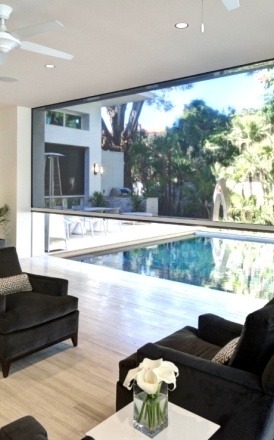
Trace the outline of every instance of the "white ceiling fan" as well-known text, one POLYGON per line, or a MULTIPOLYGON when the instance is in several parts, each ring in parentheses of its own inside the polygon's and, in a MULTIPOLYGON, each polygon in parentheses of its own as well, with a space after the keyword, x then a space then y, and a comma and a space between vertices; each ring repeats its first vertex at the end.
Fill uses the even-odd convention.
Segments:
POLYGON ((11 50, 20 48, 25 50, 30 51, 63 59, 71 60, 74 56, 51 48, 27 41, 21 41, 23 39, 37 35, 45 32, 57 30, 64 25, 57 21, 35 25, 19 29, 9 33, 6 26, 6 22, 9 18, 10 15, 13 10, 9 5, 0 4, 0 64, 4 64, 8 54, 11 50))
POLYGON ((222 0, 222 2, 226 8, 230 11, 239 7, 240 7, 240 1, 238 0, 222 0))

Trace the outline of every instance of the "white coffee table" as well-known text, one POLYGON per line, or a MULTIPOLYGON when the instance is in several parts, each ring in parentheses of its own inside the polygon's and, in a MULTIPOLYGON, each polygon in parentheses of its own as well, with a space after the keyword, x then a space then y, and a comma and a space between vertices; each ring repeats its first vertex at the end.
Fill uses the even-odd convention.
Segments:
MULTIPOLYGON (((169 402, 168 427, 153 438, 156 440, 207 440, 218 430, 220 426, 180 407, 169 402)), ((95 440, 149 440, 149 437, 135 429, 132 424, 133 416, 133 404, 131 403, 118 412, 113 415, 97 426, 86 433, 86 435, 92 436, 95 440)))

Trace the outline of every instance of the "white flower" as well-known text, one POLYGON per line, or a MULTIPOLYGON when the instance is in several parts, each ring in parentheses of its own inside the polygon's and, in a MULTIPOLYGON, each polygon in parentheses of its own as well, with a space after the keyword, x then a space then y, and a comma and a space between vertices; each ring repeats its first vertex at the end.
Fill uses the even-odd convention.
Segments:
POLYGON ((176 387, 176 378, 178 375, 178 368, 172 363, 168 361, 163 361, 163 359, 153 360, 146 358, 140 364, 137 368, 129 370, 123 385, 130 390, 132 387, 134 379, 138 386, 142 389, 148 394, 155 394, 158 389, 159 383, 164 382, 168 384, 173 384, 173 389, 177 388, 176 387))

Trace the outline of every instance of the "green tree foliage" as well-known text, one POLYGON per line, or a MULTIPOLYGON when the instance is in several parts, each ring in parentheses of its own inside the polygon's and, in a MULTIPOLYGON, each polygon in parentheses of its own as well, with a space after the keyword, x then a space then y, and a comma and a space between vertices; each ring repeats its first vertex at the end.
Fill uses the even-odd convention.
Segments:
POLYGON ((215 180, 210 167, 215 157, 222 158, 222 162, 226 163, 231 155, 231 148, 227 148, 224 153, 223 149, 219 154, 217 149, 213 152, 206 146, 210 139, 224 139, 230 123, 230 118, 209 107, 203 101, 195 100, 186 106, 182 116, 175 124, 162 135, 150 137, 144 133, 138 136, 133 145, 131 152, 131 159, 132 175, 135 180, 141 180, 147 193, 159 196, 159 206, 160 214, 202 218, 210 218, 211 212, 211 202, 215 184, 215 180))
POLYGON ((0 207, 0 225, 1 223, 3 224, 8 222, 9 220, 10 211, 10 207, 6 204, 4 204, 4 205, 0 207))
MULTIPOLYGON (((219 178, 225 178, 230 195, 230 220, 274 225, 274 202, 273 198, 274 172, 274 69, 265 72, 257 79, 265 84, 265 105, 260 109, 243 110, 240 114, 231 109, 226 115, 210 107, 202 100, 197 99, 184 106, 181 117, 175 122, 173 127, 168 129, 162 135, 152 136, 143 130, 138 132, 136 123, 145 102, 133 103, 128 123, 124 125, 127 104, 115 108, 109 107, 109 114, 112 119, 113 134, 111 139, 125 154, 125 171, 127 186, 137 181, 142 181, 146 195, 159 197, 159 214, 203 218, 210 218, 214 188, 219 178), (128 139, 127 129, 132 128, 128 139)), ((169 110, 170 106, 168 91, 162 91, 150 104, 169 110)), ((103 148, 116 150, 106 144, 103 148)))
POLYGON ((206 105, 203 100, 194 100, 189 104, 184 106, 184 110, 182 115, 174 125, 174 128, 179 132, 179 140, 182 151, 187 155, 191 154, 192 157, 196 157, 202 154, 205 143, 207 140, 224 132, 229 126, 229 117, 206 105))
MULTIPOLYGON (((132 180, 130 162, 130 149, 138 133, 138 124, 140 115, 144 106, 145 105, 168 111, 173 108, 173 104, 169 94, 175 89, 175 87, 168 87, 170 88, 155 90, 151 98, 145 98, 137 101, 129 102, 117 105, 110 105, 106 107, 106 109, 110 125, 102 118, 102 128, 101 145, 103 150, 119 151, 124 153, 124 185, 131 188, 132 184, 132 180)), ((176 87, 177 90, 185 90, 191 88, 191 85, 182 85, 176 87)))
MULTIPOLYGON (((221 170, 222 177, 226 178, 227 186, 230 190, 230 199, 231 203, 230 212, 231 219, 235 221, 266 224, 270 225, 274 224, 273 213, 274 215, 274 198, 273 194, 274 174, 274 137, 271 133, 272 129, 264 112, 257 111, 257 112, 252 111, 249 113, 246 112, 233 116, 231 130, 228 139, 239 149, 239 155, 232 160, 230 165, 221 170)), ((216 177, 220 177, 220 175, 215 174, 216 177)))

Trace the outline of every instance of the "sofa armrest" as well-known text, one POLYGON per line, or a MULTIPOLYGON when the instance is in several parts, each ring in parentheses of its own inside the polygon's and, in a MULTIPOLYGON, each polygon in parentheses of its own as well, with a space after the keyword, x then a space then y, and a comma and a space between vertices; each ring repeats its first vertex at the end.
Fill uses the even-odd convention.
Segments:
POLYGON ((229 341, 241 335, 243 324, 236 323, 225 319, 219 316, 212 314, 204 314, 199 316, 198 323, 198 336, 202 339, 212 344, 222 346, 226 345, 229 341))
POLYGON ((34 292, 51 295, 58 296, 63 296, 67 295, 68 291, 68 280, 60 278, 53 277, 28 273, 28 276, 34 292))

